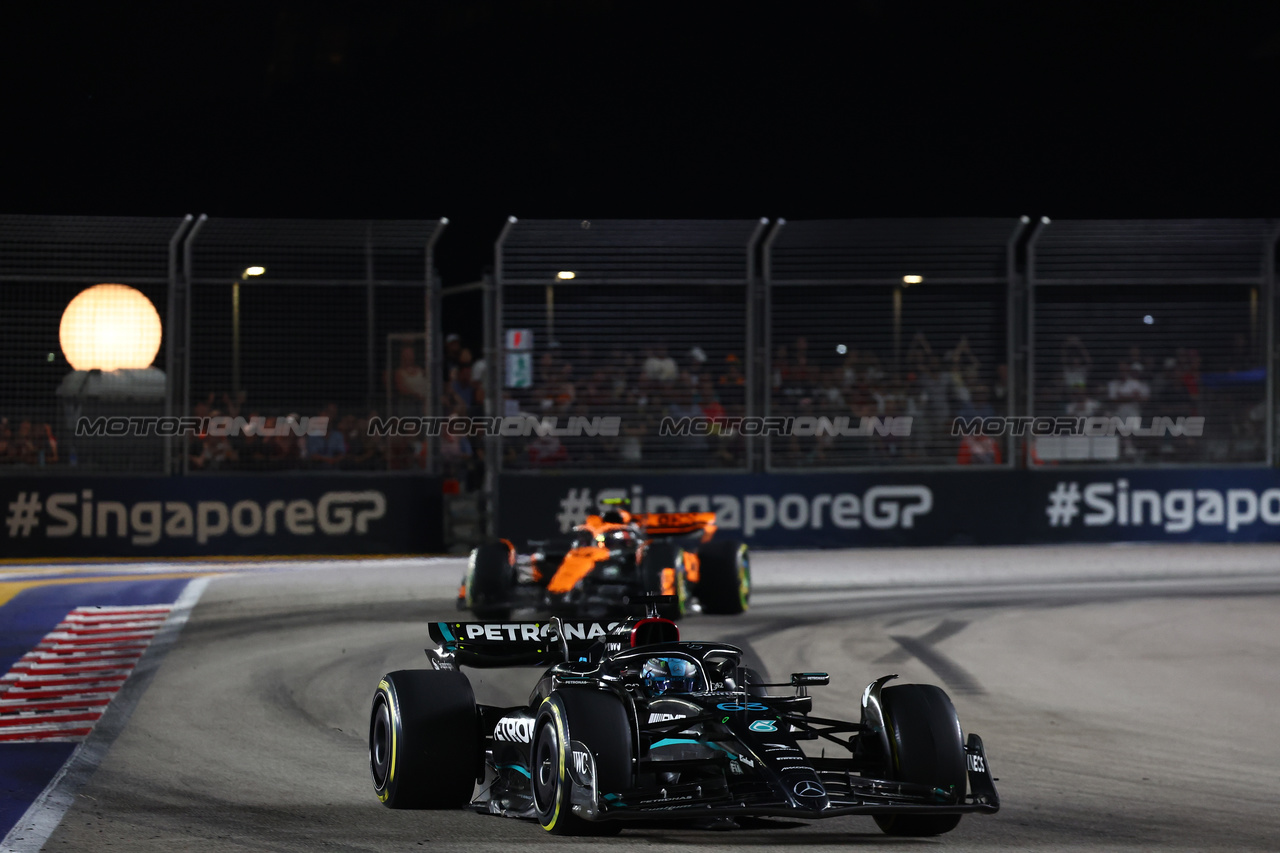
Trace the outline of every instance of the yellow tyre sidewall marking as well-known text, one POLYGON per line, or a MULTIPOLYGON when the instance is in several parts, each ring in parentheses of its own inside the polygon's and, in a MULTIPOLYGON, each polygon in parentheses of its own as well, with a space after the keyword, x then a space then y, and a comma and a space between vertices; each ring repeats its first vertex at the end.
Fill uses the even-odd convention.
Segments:
POLYGON ((555 721, 557 738, 558 768, 558 775, 560 783, 554 798, 554 809, 550 821, 543 825, 544 830, 551 832, 558 822, 564 790, 566 770, 565 756, 567 739, 567 734, 559 706, 548 697, 542 704, 549 705, 555 721))
POLYGON ((750 578, 746 554, 747 554, 747 546, 743 544, 739 546, 737 563, 739 579, 739 594, 744 612, 749 608, 750 582, 750 578))
POLYGON ((383 789, 377 792, 381 802, 386 802, 390 796, 390 786, 394 782, 397 759, 397 725, 399 717, 396 709, 390 684, 385 680, 381 680, 378 686, 378 691, 387 706, 391 733, 391 763, 388 775, 383 784, 383 789))

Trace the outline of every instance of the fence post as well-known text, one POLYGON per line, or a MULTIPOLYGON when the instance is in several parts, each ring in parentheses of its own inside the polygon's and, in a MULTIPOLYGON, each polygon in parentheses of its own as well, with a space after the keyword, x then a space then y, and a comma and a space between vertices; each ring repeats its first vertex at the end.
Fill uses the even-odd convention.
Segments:
MULTIPOLYGON (((755 385, 757 336, 757 325, 762 320, 767 323, 768 314, 758 311, 757 294, 760 288, 760 277, 756 262, 756 254, 761 234, 768 225, 768 218, 761 218, 756 229, 752 233, 747 244, 746 310, 745 323, 746 331, 744 351, 745 377, 744 414, 750 416, 754 413, 756 389, 755 385)), ((754 435, 744 435, 746 462, 748 471, 758 471, 754 449, 754 435)))
MULTIPOLYGON (((1035 300, 1036 266, 1035 257, 1036 245, 1044 230, 1052 222, 1048 216, 1041 216, 1028 240, 1026 287, 1026 386, 1027 390, 1026 405, 1026 416, 1035 417, 1035 347, 1036 343, 1035 300)), ((1023 466, 1030 467, 1031 442, 1028 436, 1022 456, 1023 466)))
MULTIPOLYGON (((764 291, 763 296, 764 319, 763 340, 760 352, 750 354, 753 359, 759 357, 762 375, 760 384, 763 391, 762 416, 768 418, 771 413, 772 389, 772 358, 773 316, 772 293, 772 245, 786 224, 786 218, 778 218, 773 228, 764 241, 762 251, 764 291)), ((772 470, 772 442, 768 436, 762 436, 763 454, 763 468, 767 472, 772 470)), ((753 415, 752 411, 748 410, 747 415, 753 415)), ((749 388, 752 380, 748 379, 749 388)))
MULTIPOLYGON (((1020 375, 1019 364, 1025 365, 1025 358, 1020 359, 1020 341, 1024 340, 1023 330, 1019 326, 1019 304, 1021 293, 1017 263, 1018 246, 1030 221, 1030 217, 1023 215, 1019 220, 1007 243, 1006 274, 1007 278, 1006 331, 1006 416, 1011 418, 1017 415, 1016 391, 1020 375)), ((1005 454, 1008 466, 1014 468, 1025 467, 1025 461, 1017 458, 1017 437, 1006 431, 1005 444, 1005 454)))
MULTIPOLYGON (((440 408, 441 387, 440 372, 443 365, 443 354, 440 283, 434 267, 434 252, 436 244, 449 222, 448 217, 441 217, 430 235, 425 246, 425 299, 424 358, 427 370, 426 384, 427 397, 425 414, 429 417, 438 417, 443 414, 440 408)), ((426 469, 428 473, 438 474, 443 472, 440 457, 440 437, 432 433, 425 439, 428 443, 426 469)))
MULTIPOLYGON (((193 215, 187 214, 182 220, 168 243, 168 269, 169 283, 168 304, 166 315, 165 330, 168 336, 165 373, 166 385, 164 415, 172 418, 174 411, 174 396, 179 390, 175 369, 186 360, 180 358, 177 351, 180 346, 185 347, 185 342, 178 330, 178 317, 186 313, 177 309, 179 289, 179 248, 184 233, 193 221, 193 215)), ((167 433, 164 438, 164 474, 169 477, 174 471, 173 448, 173 437, 167 433)))
MULTIPOLYGON (((187 234, 183 242, 183 305, 182 364, 183 374, 182 393, 183 397, 182 408, 183 417, 190 417, 190 398, 191 359, 190 346, 191 336, 193 264, 192 249, 197 236, 208 219, 207 214, 201 214, 187 234)), ((189 449, 189 434, 184 430, 182 440, 182 455, 181 474, 186 475, 189 471, 190 456, 189 449)))
POLYGON ((1265 340, 1266 354, 1265 366, 1266 370, 1265 384, 1266 404, 1266 462, 1269 467, 1277 464, 1275 448, 1277 423, 1276 404, 1277 364, 1276 341, 1276 254, 1280 246, 1280 226, 1275 226, 1264 246, 1264 270, 1263 293, 1266 322, 1265 340))
MULTIPOLYGON (((493 279, 486 277, 484 295, 484 326, 486 369, 486 415, 490 417, 502 417, 502 379, 505 368, 505 354, 502 348, 502 290, 504 278, 503 256, 505 243, 517 220, 515 216, 508 217, 495 243, 495 265, 493 279)), ((485 488, 487 531, 490 536, 496 536, 499 507, 499 476, 502 469, 502 439, 491 430, 486 434, 485 488)))

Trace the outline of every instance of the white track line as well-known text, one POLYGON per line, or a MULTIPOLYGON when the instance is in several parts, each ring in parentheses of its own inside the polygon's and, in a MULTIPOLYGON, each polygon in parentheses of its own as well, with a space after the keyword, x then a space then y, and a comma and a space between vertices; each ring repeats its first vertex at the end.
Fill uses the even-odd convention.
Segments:
MULTIPOLYGON (((55 830, 80 789, 95 771, 116 738, 125 727, 134 709, 149 685, 164 657, 176 641, 192 610, 210 581, 208 577, 191 580, 172 607, 167 618, 133 671, 92 731, 80 744, 51 781, 0 843, 0 849, 8 853, 37 853, 55 830)), ((118 611, 139 611, 147 608, 117 608, 118 611)))

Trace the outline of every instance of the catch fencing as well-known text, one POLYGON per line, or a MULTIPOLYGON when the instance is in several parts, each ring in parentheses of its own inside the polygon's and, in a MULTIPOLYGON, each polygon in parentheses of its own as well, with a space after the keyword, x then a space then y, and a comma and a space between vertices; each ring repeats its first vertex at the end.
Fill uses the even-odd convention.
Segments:
POLYGON ((171 218, 2 216, 0 228, 0 474, 147 474, 277 471, 393 471, 441 473, 445 467, 431 436, 370 436, 369 420, 394 414, 431 417, 440 411, 439 285, 433 267, 433 248, 448 221, 309 221, 171 218), (116 364, 103 353, 124 350, 138 363, 116 364), (120 328, 114 322, 123 312, 137 312, 120 328))
POLYGON ((485 278, 482 349, 443 340, 434 251, 448 221, 303 221, 172 218, 1 216, 0 229, 0 474, 187 474, 277 472, 409 472, 441 474, 460 489, 485 492, 491 515, 500 474, 518 476, 587 472, 774 473, 1276 465, 1276 222, 1257 220, 1054 221, 1030 218, 883 220, 509 220, 495 241, 493 277, 485 278), (140 310, 155 333, 126 341, 145 363, 106 364, 97 353, 112 312, 140 310), (377 430, 376 424, 394 416, 488 419, 489 428, 469 434, 377 430), (135 421, 195 419, 196 429, 109 432, 110 417, 135 421))

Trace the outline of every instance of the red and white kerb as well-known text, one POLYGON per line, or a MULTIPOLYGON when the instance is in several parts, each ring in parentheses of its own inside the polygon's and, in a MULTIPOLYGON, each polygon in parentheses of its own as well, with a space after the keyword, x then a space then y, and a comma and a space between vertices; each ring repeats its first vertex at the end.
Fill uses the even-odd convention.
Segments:
POLYGON ((77 607, 32 650, 25 654, 0 681, 0 742, 76 742, 85 739, 130 674, 171 610, 171 605, 77 607))

